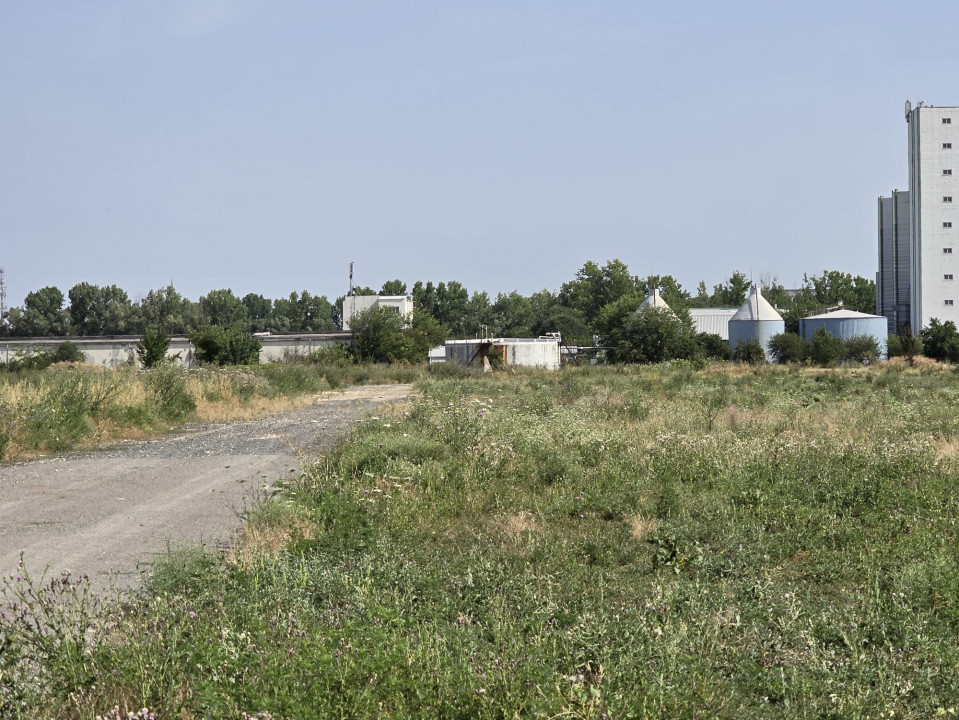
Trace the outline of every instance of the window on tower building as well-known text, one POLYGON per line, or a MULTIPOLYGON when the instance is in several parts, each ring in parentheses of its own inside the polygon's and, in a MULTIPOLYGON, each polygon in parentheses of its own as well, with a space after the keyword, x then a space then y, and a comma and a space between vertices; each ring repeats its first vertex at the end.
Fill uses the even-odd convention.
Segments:
POLYGON ((944 222, 943 223, 943 228, 951 228, 952 226, 952 222, 950 221, 946 221, 944 222))
POLYGON ((942 146, 943 149, 950 149, 952 148, 952 144, 950 143, 943 143, 942 146))
POLYGON ((944 274, 944 280, 953 280, 953 274, 944 274))
POLYGON ((951 306, 955 303, 954 302, 952 299, 949 299, 945 300, 945 305, 950 306, 951 306))
POLYGON ((944 247, 943 249, 943 253, 946 254, 952 254, 953 250, 952 247, 944 247))
POLYGON ((951 118, 943 118, 942 120, 942 124, 951 124, 951 118))
POLYGON ((944 169, 943 171, 943 175, 950 176, 952 175, 952 169, 944 169))
POLYGON ((949 203, 952 202, 952 196, 943 196, 943 202, 949 203))

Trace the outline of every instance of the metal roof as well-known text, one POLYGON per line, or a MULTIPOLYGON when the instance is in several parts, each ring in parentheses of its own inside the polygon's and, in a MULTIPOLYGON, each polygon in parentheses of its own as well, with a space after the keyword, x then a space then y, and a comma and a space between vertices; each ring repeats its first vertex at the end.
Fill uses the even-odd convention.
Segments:
POLYGON ((745 301, 732 317, 730 321, 783 321, 783 318, 767 300, 763 298, 760 291, 756 285, 752 285, 745 301))

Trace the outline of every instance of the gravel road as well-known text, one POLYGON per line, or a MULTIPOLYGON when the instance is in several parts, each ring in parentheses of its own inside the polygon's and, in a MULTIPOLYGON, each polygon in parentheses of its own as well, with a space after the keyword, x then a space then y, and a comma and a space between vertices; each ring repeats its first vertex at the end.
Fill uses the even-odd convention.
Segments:
POLYGON ((225 547, 242 522, 241 514, 266 486, 299 469, 304 459, 315 456, 348 431, 355 420, 384 403, 399 403, 413 395, 409 384, 359 387, 318 395, 313 405, 253 422, 192 424, 156 440, 124 443, 96 451, 40 459, 0 467, 0 573, 7 575, 16 570, 21 551, 33 578, 66 570, 89 576, 94 590, 136 587, 141 572, 155 554, 164 551, 168 545, 204 543, 207 547, 225 547))

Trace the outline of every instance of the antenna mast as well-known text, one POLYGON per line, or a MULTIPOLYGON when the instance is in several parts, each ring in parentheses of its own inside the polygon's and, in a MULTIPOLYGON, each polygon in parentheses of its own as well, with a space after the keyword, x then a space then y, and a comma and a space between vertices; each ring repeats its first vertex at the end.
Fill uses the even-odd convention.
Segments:
POLYGON ((6 289, 4 273, 4 268, 0 265, 0 324, 2 324, 7 311, 6 302, 6 289))
POLYGON ((348 296, 354 296, 353 273, 354 263, 352 260, 349 265, 349 289, 348 296))

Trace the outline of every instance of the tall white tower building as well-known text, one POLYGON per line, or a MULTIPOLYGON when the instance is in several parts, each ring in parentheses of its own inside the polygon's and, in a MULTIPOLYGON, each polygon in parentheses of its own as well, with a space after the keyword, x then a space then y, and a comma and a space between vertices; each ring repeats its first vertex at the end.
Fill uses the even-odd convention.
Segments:
POLYGON ((959 107, 933 107, 920 104, 914 109, 907 102, 906 111, 909 141, 909 187, 911 266, 910 310, 912 329, 916 332, 928 325, 930 319, 950 320, 959 324, 959 286, 956 279, 959 275, 959 242, 956 234, 959 229, 959 113, 959 107))
POLYGON ((907 322, 916 334, 934 318, 959 324, 959 183, 959 107, 934 107, 921 102, 914 108, 907 100, 905 114, 908 125, 909 192, 894 191, 891 197, 879 199, 879 271, 877 275, 877 311, 889 320, 890 332, 901 332, 907 322))

